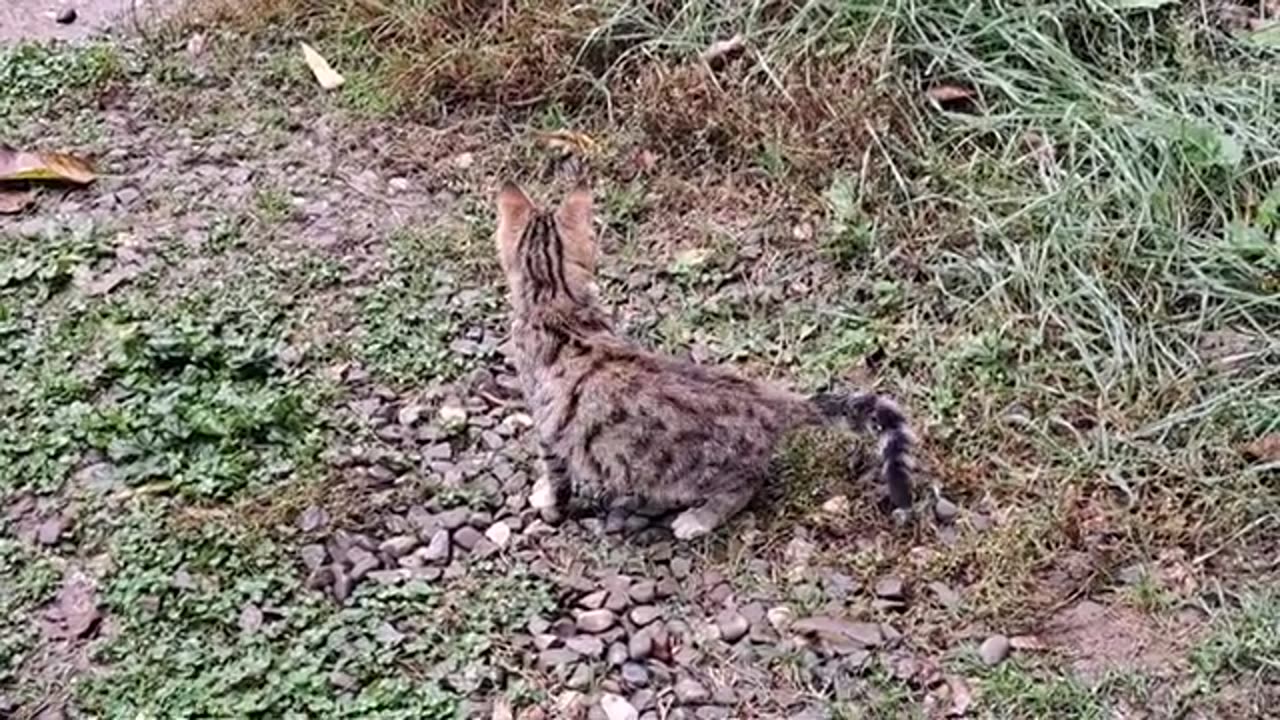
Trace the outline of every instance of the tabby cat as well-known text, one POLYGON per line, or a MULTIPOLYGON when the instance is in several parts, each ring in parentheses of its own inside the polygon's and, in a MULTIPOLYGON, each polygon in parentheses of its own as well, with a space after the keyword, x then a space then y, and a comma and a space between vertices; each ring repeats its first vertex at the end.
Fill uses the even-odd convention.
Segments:
POLYGON ((654 354, 615 334, 598 298, 595 276, 598 257, 590 192, 582 186, 567 195, 556 211, 540 210, 518 186, 506 182, 498 194, 496 242, 512 305, 513 358, 539 438, 545 473, 532 497, 535 505, 565 507, 574 491, 601 497, 638 496, 653 506, 684 509, 671 524, 676 538, 687 539, 706 534, 744 507, 767 481, 776 443, 790 430, 842 421, 861 431, 873 422, 880 435, 880 473, 899 514, 910 514, 913 436, 896 404, 873 394, 822 394, 803 396, 722 370, 654 354))

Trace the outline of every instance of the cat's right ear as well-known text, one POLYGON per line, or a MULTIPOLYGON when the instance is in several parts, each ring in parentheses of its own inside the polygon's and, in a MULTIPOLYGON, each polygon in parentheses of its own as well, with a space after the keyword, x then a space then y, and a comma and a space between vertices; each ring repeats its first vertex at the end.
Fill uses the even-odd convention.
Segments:
POLYGON ((501 186, 498 192, 496 203, 497 209, 497 229, 495 238, 500 260, 505 271, 510 272, 511 268, 516 267, 515 256, 519 241, 526 225, 536 210, 533 203, 522 189, 512 181, 506 181, 501 186))

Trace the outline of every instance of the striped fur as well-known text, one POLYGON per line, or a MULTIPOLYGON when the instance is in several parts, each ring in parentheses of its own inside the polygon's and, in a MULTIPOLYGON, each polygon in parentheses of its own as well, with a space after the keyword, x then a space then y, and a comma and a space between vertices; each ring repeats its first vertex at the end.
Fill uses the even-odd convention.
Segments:
POLYGON ((573 494, 597 498, 634 495, 656 505, 685 508, 672 525, 677 537, 689 538, 708 532, 746 505, 769 478, 770 463, 779 440, 793 428, 841 422, 861 431, 874 423, 881 437, 881 473, 896 507, 909 508, 913 437, 901 412, 892 402, 871 394, 823 394, 807 397, 721 369, 703 366, 652 353, 615 334, 598 300, 594 281, 596 246, 591 225, 590 198, 584 189, 573 192, 556 211, 539 211, 520 189, 508 184, 499 193, 497 243, 511 301, 515 364, 539 435, 545 473, 540 492, 546 504, 564 505, 573 494))

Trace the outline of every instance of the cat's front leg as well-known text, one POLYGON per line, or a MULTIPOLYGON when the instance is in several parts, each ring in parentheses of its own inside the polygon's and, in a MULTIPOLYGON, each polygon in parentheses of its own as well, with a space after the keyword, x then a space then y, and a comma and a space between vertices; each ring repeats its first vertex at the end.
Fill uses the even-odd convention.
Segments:
POLYGON ((554 453, 545 444, 542 448, 541 464, 543 472, 535 483, 529 499, 532 508, 565 511, 571 497, 572 486, 567 461, 554 453))

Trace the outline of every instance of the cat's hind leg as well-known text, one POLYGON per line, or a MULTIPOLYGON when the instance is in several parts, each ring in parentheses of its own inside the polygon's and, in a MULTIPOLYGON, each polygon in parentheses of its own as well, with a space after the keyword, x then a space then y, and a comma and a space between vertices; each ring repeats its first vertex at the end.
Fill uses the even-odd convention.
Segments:
POLYGON ((744 508, 751 500, 754 494, 754 486, 747 483, 738 488, 714 494, 705 501, 680 513, 672 522, 672 532, 678 540, 688 540, 708 534, 726 520, 744 508))
POLYGON ((542 454, 542 464, 543 474, 535 483, 529 498, 530 505, 536 509, 552 509, 565 510, 571 498, 572 484, 567 461, 544 447, 542 454))

